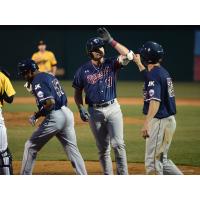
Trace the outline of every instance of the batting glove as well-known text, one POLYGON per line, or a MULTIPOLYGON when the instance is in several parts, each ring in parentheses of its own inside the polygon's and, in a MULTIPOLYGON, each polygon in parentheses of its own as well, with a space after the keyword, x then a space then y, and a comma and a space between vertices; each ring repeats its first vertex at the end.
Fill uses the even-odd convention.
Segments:
POLYGON ((39 120, 35 118, 35 115, 32 115, 31 117, 30 115, 29 122, 32 126, 35 126, 37 121, 39 120))
POLYGON ((80 111, 80 116, 82 120, 82 121, 87 122, 88 122, 90 115, 87 110, 83 107, 81 109, 80 107, 79 113, 80 111))
POLYGON ((28 92, 32 93, 32 85, 30 83, 26 82, 24 86, 27 90, 28 92))
POLYGON ((99 28, 97 31, 97 32, 99 35, 104 41, 104 42, 109 43, 111 43, 113 40, 112 36, 110 34, 107 29, 103 27, 104 28, 99 28))

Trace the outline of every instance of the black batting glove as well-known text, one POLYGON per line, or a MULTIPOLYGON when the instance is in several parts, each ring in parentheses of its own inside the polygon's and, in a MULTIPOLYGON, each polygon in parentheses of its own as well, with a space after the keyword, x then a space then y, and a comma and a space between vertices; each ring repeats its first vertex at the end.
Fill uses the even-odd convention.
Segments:
POLYGON ((82 121, 87 122, 89 121, 90 114, 88 112, 83 106, 81 109, 80 107, 79 113, 80 111, 80 116, 82 120, 82 121))
POLYGON ((105 27, 97 29, 97 33, 99 34, 99 36, 105 41, 103 42, 110 43, 114 40, 113 39, 112 37, 106 28, 105 27))

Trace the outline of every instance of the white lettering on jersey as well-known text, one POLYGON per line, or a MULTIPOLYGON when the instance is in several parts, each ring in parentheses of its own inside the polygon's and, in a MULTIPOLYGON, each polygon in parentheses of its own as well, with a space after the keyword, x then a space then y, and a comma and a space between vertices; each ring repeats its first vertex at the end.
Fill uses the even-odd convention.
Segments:
POLYGON ((149 81, 148 86, 149 87, 154 86, 154 81, 149 81))
POLYGON ((35 90, 40 89, 41 88, 40 84, 36 84, 35 86, 35 90))
POLYGON ((87 82, 91 84, 96 84, 98 80, 103 79, 103 77, 104 77, 111 72, 111 69, 109 67, 105 67, 104 69, 97 73, 92 74, 88 75, 87 76, 87 82))

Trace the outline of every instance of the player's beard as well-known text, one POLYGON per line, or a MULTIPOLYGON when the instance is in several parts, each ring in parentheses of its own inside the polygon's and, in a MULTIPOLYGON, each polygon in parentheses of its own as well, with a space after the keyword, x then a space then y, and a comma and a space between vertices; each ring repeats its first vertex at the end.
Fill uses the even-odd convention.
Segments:
POLYGON ((96 53, 95 57, 92 53, 92 60, 93 60, 99 63, 101 62, 103 57, 104 57, 105 54, 103 50, 102 52, 100 49, 98 49, 94 52, 96 53))

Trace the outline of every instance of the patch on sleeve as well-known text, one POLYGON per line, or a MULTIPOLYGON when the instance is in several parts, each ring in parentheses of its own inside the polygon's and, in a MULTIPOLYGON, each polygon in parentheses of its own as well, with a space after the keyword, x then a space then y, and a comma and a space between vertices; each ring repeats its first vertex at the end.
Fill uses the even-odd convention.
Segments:
POLYGON ((154 94, 156 92, 152 89, 150 89, 149 91, 149 95, 151 98, 154 94))
POLYGON ((169 97, 174 97, 175 95, 173 83, 171 78, 167 78, 167 82, 168 88, 169 97))
POLYGON ((37 92, 37 95, 39 98, 43 98, 44 97, 44 93, 42 91, 38 91, 40 92, 37 92))

